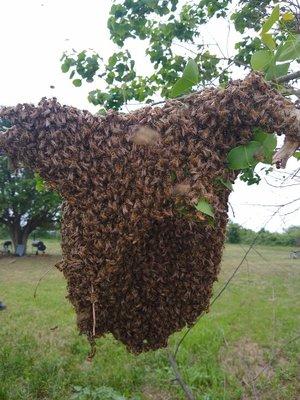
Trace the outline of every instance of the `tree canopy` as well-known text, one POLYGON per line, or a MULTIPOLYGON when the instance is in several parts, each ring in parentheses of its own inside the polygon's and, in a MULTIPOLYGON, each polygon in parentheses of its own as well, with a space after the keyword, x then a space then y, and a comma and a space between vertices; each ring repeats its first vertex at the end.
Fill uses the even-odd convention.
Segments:
POLYGON ((26 169, 22 168, 14 171, 10 168, 8 160, 6 156, 0 156, 0 223, 6 227, 13 242, 15 249, 18 244, 22 244, 26 245, 29 234, 38 227, 50 228, 59 219, 60 199, 58 194, 45 189, 40 178, 26 169))
POLYGON ((101 88, 93 90, 89 93, 89 101, 103 109, 120 109, 123 105, 132 100, 140 102, 151 102, 154 95, 159 93, 163 97, 170 97, 173 86, 187 63, 187 56, 182 52, 182 48, 187 49, 189 56, 196 62, 199 73, 197 82, 192 82, 191 86, 197 88, 213 83, 225 84, 236 70, 233 66, 243 69, 253 68, 264 72, 267 79, 279 80, 291 70, 291 62, 300 57, 299 9, 293 1, 282 1, 279 6, 277 1, 241 0, 237 2, 230 0, 215 1, 210 0, 192 1, 164 0, 115 0, 112 5, 107 25, 113 42, 121 48, 104 61, 101 54, 85 50, 71 54, 64 54, 62 58, 62 71, 69 74, 75 86, 81 86, 83 81, 89 82, 98 81, 101 88), (218 48, 218 43, 204 43, 200 31, 212 20, 227 19, 242 38, 235 45, 236 53, 228 57, 224 55, 222 49, 218 48), (140 75, 137 71, 135 58, 128 50, 127 39, 144 41, 146 45, 145 54, 154 69, 150 75, 140 75))

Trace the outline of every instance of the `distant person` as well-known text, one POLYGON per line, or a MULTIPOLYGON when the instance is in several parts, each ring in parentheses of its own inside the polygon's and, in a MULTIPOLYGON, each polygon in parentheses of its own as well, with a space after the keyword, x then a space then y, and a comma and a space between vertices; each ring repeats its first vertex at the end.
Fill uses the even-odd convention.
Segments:
POLYGON ((0 311, 4 310, 5 308, 6 310, 6 305, 1 301, 0 302, 0 311))

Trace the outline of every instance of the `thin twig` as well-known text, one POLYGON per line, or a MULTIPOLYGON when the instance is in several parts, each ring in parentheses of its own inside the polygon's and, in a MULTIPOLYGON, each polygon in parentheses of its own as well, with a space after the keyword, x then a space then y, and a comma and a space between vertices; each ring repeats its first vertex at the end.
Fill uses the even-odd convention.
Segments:
POLYGON ((283 188, 295 186, 299 186, 300 185, 300 181, 299 183, 284 185, 275 185, 271 184, 266 178, 264 179, 267 184, 272 187, 277 188, 281 188, 279 189, 283 188))
POLYGON ((246 203, 240 205, 253 206, 270 207, 277 207, 281 208, 294 203, 300 200, 300 197, 284 204, 262 204, 246 203))
MULTIPOLYGON (((254 247, 251 249, 260 257, 266 262, 269 262, 269 260, 268 260, 254 247)), ((245 252, 246 250, 242 245, 241 243, 240 246, 243 250, 245 252)))
MULTIPOLYGON (((192 326, 190 326, 181 338, 177 344, 177 345, 174 352, 174 358, 176 359, 177 354, 182 343, 184 341, 186 336, 187 336, 194 326, 193 324, 192 326)), ((199 320, 199 319, 203 317, 204 313, 205 312, 203 312, 199 315, 197 323, 199 320)))
POLYGON ((181 387, 184 392, 185 396, 188 400, 196 400, 191 390, 188 386, 184 381, 178 367, 178 365, 174 356, 171 351, 167 350, 168 356, 169 361, 172 368, 177 381, 181 387))
POLYGON ((56 266, 54 265, 52 265, 39 279, 37 282, 37 284, 36 284, 33 297, 36 298, 37 292, 38 286, 39 288, 40 283, 45 276, 56 266))
POLYGON ((234 218, 235 218, 235 214, 232 204, 228 201, 229 206, 232 212, 234 218))
POLYGON ((92 310, 93 323, 92 332, 94 338, 96 334, 96 318, 95 305, 95 301, 94 288, 92 283, 91 286, 91 294, 92 310))

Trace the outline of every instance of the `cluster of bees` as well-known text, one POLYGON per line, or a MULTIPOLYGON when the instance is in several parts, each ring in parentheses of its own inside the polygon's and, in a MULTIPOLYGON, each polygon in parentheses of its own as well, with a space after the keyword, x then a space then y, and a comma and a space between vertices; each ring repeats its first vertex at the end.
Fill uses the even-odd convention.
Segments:
POLYGON ((291 107, 287 101, 265 83, 259 75, 252 74, 244 80, 232 82, 226 89, 210 88, 183 98, 168 101, 161 107, 146 107, 127 114, 110 111, 102 117, 59 104, 56 99, 44 99, 36 106, 26 104, 1 109, 0 116, 11 121, 12 127, 0 137, 0 146, 9 156, 16 167, 21 165, 38 172, 51 188, 58 191, 63 196, 62 241, 63 258, 57 267, 62 271, 68 282, 68 296, 76 311, 78 329, 92 339, 111 333, 131 351, 137 353, 166 346, 168 338, 172 333, 195 323, 199 315, 208 310, 213 284, 218 277, 227 221, 227 204, 230 190, 219 182, 234 180, 238 172, 228 170, 226 158, 230 149, 251 139, 253 127, 260 126, 279 133, 287 129, 283 110, 291 107), (203 198, 212 208, 213 216, 206 215, 194 207, 203 198))

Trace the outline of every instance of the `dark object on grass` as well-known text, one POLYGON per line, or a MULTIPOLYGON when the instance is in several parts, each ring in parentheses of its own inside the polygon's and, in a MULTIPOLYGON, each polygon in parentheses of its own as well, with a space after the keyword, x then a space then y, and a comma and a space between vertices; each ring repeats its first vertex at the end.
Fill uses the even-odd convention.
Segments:
POLYGON ((0 302, 0 311, 5 310, 6 309, 6 305, 1 301, 0 302))
POLYGON ((10 254, 11 252, 12 246, 12 242, 10 241, 6 241, 4 242, 3 243, 3 252, 6 254, 10 254))
POLYGON ((288 155, 284 146, 275 161, 283 164, 299 142, 299 124, 294 105, 272 89, 259 75, 251 74, 245 80, 232 82, 226 89, 209 88, 182 98, 169 101, 162 107, 146 107, 128 114, 109 112, 102 117, 59 104, 56 99, 43 99, 37 107, 27 104, 1 109, 0 116, 12 122, 13 127, 0 137, 0 145, 16 165, 24 165, 39 173, 52 188, 59 191, 64 199, 62 230, 63 259, 57 266, 64 274, 68 282, 69 298, 76 310, 78 329, 92 340, 110 332, 131 351, 137 353, 166 346, 169 335, 187 325, 193 325, 201 313, 208 311, 213 284, 217 279, 224 241, 227 221, 227 203, 230 189, 219 182, 234 181, 238 173, 227 169, 227 155, 230 149, 250 141, 253 135, 252 129, 259 126, 270 132, 285 133, 290 145, 288 155), (210 203, 215 217, 210 217, 195 208, 200 199, 210 203))
POLYGON ((34 254, 38 255, 40 250, 43 254, 45 254, 46 246, 43 241, 33 241, 32 244, 32 246, 36 248, 36 253, 34 254))
POLYGON ((290 252, 290 259, 299 259, 300 257, 300 251, 294 251, 290 252))

